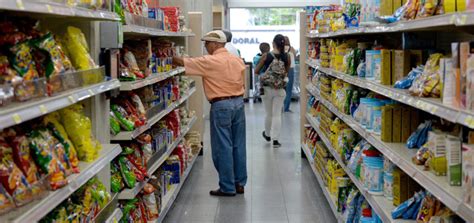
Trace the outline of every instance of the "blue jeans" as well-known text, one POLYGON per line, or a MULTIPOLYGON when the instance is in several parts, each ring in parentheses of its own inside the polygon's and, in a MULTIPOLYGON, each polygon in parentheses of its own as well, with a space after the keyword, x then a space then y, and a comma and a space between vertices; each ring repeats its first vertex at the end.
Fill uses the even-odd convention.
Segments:
POLYGON ((294 68, 290 68, 288 75, 288 78, 289 80, 286 86, 286 96, 284 102, 284 111, 288 111, 290 110, 290 106, 292 95, 292 91, 294 83, 294 68))
POLYGON ((224 100, 216 102, 211 105, 210 116, 211 145, 212 149, 212 157, 214 164, 219 176, 219 184, 221 192, 230 193, 236 193, 235 185, 245 186, 247 179, 246 156, 246 124, 243 97, 225 100, 224 100))

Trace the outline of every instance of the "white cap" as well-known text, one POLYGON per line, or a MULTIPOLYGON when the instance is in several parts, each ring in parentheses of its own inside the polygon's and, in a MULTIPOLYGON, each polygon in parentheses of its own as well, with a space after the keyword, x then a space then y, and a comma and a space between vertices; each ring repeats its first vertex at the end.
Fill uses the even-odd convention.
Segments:
POLYGON ((209 32, 200 40, 204 41, 213 42, 226 43, 227 41, 227 40, 226 36, 224 32, 220 30, 216 30, 214 31, 209 32))

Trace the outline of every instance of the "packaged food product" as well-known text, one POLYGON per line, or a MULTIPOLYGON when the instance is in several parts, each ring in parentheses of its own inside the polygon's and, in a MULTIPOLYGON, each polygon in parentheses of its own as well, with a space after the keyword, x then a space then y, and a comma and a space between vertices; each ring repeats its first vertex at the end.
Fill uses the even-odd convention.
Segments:
POLYGON ((143 203, 145 204, 146 210, 146 215, 147 221, 152 221, 158 218, 159 214, 157 203, 154 193, 156 190, 151 184, 147 183, 144 188, 143 191, 143 203))
POLYGON ((123 180, 125 184, 128 188, 133 188, 135 185, 136 181, 136 177, 133 172, 132 165, 129 160, 125 157, 124 156, 120 156, 118 159, 118 163, 120 168, 120 170, 123 180))
POLYGON ((15 69, 24 80, 32 80, 39 77, 39 75, 36 69, 36 65, 33 59, 32 50, 30 44, 27 40, 26 42, 19 43, 11 47, 10 50, 13 56, 10 60, 14 69, 15 69))
POLYGON ((61 123, 60 119, 61 119, 59 112, 53 112, 43 117, 43 123, 50 129, 57 140, 63 144, 71 166, 73 173, 78 173, 80 172, 79 165, 79 161, 76 149, 70 139, 64 127, 61 123))
POLYGON ((114 104, 112 104, 111 107, 112 112, 119 122, 121 127, 125 130, 128 131, 133 131, 135 127, 133 121, 132 121, 128 119, 128 115, 124 108, 118 105, 114 104))
POLYGON ((59 111, 59 113, 61 116, 61 121, 76 149, 79 159, 86 162, 90 162, 96 159, 101 148, 101 144, 96 140, 92 134, 92 128, 90 119, 84 114, 83 108, 81 104, 75 104, 70 106, 59 111))
MULTIPOLYGON (((89 49, 84 35, 80 29, 72 26, 68 26, 64 38, 64 46, 66 46, 70 56, 71 61, 74 67, 78 70, 86 70, 91 69, 97 67, 97 66, 91 57, 89 53, 89 49)), ((84 80, 86 83, 92 80, 84 80)))
POLYGON ((1 183, 0 185, 0 214, 6 213, 15 207, 15 205, 12 198, 5 189, 1 183))
POLYGON ((120 131, 121 129, 120 124, 118 120, 115 116, 113 112, 112 111, 109 113, 109 117, 110 129, 112 135, 117 135, 120 131))
POLYGON ((145 76, 139 68, 137 62, 133 53, 127 49, 124 49, 124 62, 130 72, 132 72, 136 77, 141 79, 144 78, 145 78, 145 76))
POLYGON ((120 170, 120 167, 118 166, 116 162, 115 162, 111 164, 111 189, 113 193, 117 193, 125 186, 123 180, 120 170))
MULTIPOLYGON (((14 201, 17 206, 21 206, 29 202, 33 199, 31 187, 23 173, 17 166, 13 161, 12 148, 3 140, 5 139, 0 139, 0 156, 2 157, 2 161, 0 164, 0 181, 3 186, 8 193, 12 197, 14 201)), ((8 204, 8 200, 4 199, 4 203, 8 204)))
POLYGON ((52 189, 55 190, 64 186, 68 183, 66 176, 66 171, 62 163, 58 158, 55 152, 56 146, 60 147, 55 141, 54 137, 45 129, 37 129, 39 130, 34 130, 29 134, 30 142, 30 148, 32 152, 35 162, 44 175, 48 176, 49 182, 52 189))

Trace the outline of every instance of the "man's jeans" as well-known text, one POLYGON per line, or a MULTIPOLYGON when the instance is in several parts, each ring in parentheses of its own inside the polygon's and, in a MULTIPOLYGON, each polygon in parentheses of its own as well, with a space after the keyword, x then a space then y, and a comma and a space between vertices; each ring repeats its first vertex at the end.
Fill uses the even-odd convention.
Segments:
POLYGON ((290 105, 292 96, 292 92, 294 83, 294 68, 290 68, 288 75, 288 78, 289 80, 286 86, 286 97, 284 101, 284 109, 282 109, 286 112, 290 110, 290 105))
POLYGON ((235 184, 245 186, 247 179, 246 156, 246 129, 244 103, 242 97, 237 98, 229 99, 216 102, 211 105, 210 116, 210 123, 212 155, 214 164, 219 176, 219 184, 221 192, 230 193, 236 193, 235 184))

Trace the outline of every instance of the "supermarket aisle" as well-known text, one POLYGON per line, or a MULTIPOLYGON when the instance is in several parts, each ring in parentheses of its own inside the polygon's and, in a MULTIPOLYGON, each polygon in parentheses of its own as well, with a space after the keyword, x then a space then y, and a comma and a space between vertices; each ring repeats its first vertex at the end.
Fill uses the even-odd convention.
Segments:
MULTIPOLYGON (((299 107, 296 103, 291 106, 295 113, 285 113, 283 119, 282 142, 283 146, 276 149, 272 148, 270 143, 265 142, 262 137, 264 108, 262 104, 252 104, 248 103, 246 108, 247 124, 247 151, 249 181, 244 195, 228 198, 218 198, 209 196, 209 190, 217 188, 217 175, 212 163, 209 146, 207 146, 204 157, 199 158, 173 207, 165 220, 166 223, 181 223, 194 222, 204 223, 211 222, 224 223, 267 222, 272 223, 287 222, 294 223, 301 222, 330 223, 336 221, 326 200, 306 160, 301 158, 299 139, 299 107)), ((205 145, 209 144, 209 128, 206 126, 205 145)))

